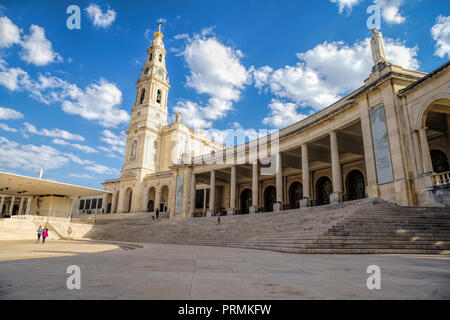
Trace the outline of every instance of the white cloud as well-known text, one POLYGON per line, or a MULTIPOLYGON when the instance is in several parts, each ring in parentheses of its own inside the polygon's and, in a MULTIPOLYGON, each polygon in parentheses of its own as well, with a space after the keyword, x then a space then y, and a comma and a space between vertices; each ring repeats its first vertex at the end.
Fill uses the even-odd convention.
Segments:
POLYGON ((72 173, 67 176, 72 177, 84 179, 93 179, 95 178, 90 175, 86 174, 76 174, 72 173))
POLYGON ((101 126, 108 127, 113 127, 119 124, 128 122, 130 118, 128 113, 124 110, 120 109, 120 105, 122 101, 122 93, 116 86, 116 85, 105 80, 102 79, 97 83, 92 84, 83 91, 78 89, 70 93, 70 97, 73 101, 65 100, 62 104, 62 108, 66 113, 79 115, 85 119, 98 121, 101 126))
POLYGON ((0 129, 5 130, 3 131, 14 132, 18 132, 18 130, 14 128, 9 127, 8 125, 4 123, 0 123, 0 129))
POLYGON ((78 157, 78 156, 71 153, 64 153, 63 155, 69 158, 72 162, 82 165, 95 165, 95 162, 90 160, 85 160, 78 157))
POLYGON ((20 31, 19 29, 8 17, 4 16, 5 17, 0 17, 0 48, 4 47, 8 48, 14 44, 16 44, 20 43, 20 31))
POLYGON ((26 61, 27 63, 31 63, 40 66, 46 65, 52 62, 58 62, 62 61, 61 56, 57 53, 53 51, 52 45, 50 41, 45 37, 45 31, 42 27, 35 25, 30 25, 30 34, 25 36, 22 42, 22 46, 23 50, 21 56, 22 60, 26 61))
POLYGON ((23 81, 27 80, 28 79, 28 75, 25 71, 20 68, 8 68, 6 61, 0 59, 0 85, 6 86, 5 87, 10 90, 13 91, 20 89, 19 84, 23 81))
POLYGON ((56 138, 60 138, 68 140, 84 141, 86 139, 80 135, 76 134, 73 134, 65 130, 57 129, 47 130, 49 129, 43 129, 39 130, 33 125, 29 123, 25 122, 24 124, 25 128, 26 131, 33 134, 39 135, 56 138))
POLYGON ((95 149, 91 147, 74 143, 70 143, 64 140, 60 139, 55 139, 51 141, 53 142, 52 143, 65 146, 70 146, 84 152, 89 153, 96 153, 99 152, 95 149))
POLYGON ((431 32, 433 38, 436 42, 435 46, 436 48, 435 55, 443 58, 446 56, 450 59, 450 16, 445 16, 439 15, 436 20, 436 24, 432 27, 431 32))
POLYGON ((116 17, 116 13, 113 9, 108 9, 104 14, 101 9, 98 5, 92 3, 85 9, 87 12, 90 18, 93 22, 93 25, 100 28, 106 28, 110 26, 112 24, 116 17))
MULTIPOLYGON (((350 46, 342 42, 323 43, 306 52, 296 54, 300 61, 295 65, 273 70, 269 67, 258 68, 252 71, 255 76, 255 86, 261 89, 268 88, 279 99, 287 99, 301 107, 312 107, 316 110, 320 110, 341 98, 344 94, 361 86, 365 78, 371 73, 372 61, 370 49, 370 39, 368 38, 350 46)), ((385 48, 388 61, 402 66, 408 69, 418 69, 419 63, 416 58, 418 48, 407 48, 403 43, 389 39, 385 39, 385 48)), ((275 115, 280 111, 280 105, 274 105, 274 109, 270 111, 275 115)), ((293 106, 287 105, 287 111, 292 115, 293 106)), ((300 110, 300 114, 305 113, 300 110)))
POLYGON ((60 153, 57 149, 44 145, 38 146, 30 144, 25 145, 21 145, 4 137, 0 137, 0 148, 3 152, 0 152, 0 163, 5 167, 11 169, 38 170, 42 168, 46 170, 59 168, 69 163, 69 159, 60 153))
POLYGON ((404 22, 405 22, 406 18, 400 13, 400 8, 403 3, 403 0, 374 0, 375 4, 379 6, 381 9, 381 14, 383 19, 389 24, 400 24, 404 22))
POLYGON ((354 6, 356 6, 359 2, 361 0, 329 0, 333 3, 337 3, 339 8, 339 13, 343 13, 345 11, 343 10, 348 10, 350 12, 354 6))
POLYGON ((279 101, 273 98, 269 106, 270 112, 268 116, 263 119, 263 123, 272 127, 277 128, 283 128, 304 119, 309 115, 306 114, 298 113, 297 110, 300 107, 294 103, 284 102, 279 101))
POLYGON ((23 114, 19 112, 9 108, 4 107, 0 107, 0 119, 4 120, 13 119, 19 119, 23 118, 23 114))
POLYGON ((196 34, 191 37, 185 35, 177 39, 185 39, 186 43, 185 49, 180 53, 184 58, 189 70, 189 74, 186 80, 186 86, 192 88, 199 94, 205 94, 209 96, 208 104, 203 106, 193 102, 182 100, 175 106, 174 111, 182 113, 184 121, 191 125, 196 121, 197 125, 208 126, 212 125, 211 120, 216 120, 225 117, 228 112, 233 109, 233 103, 239 101, 241 92, 249 81, 249 73, 239 60, 244 56, 240 50, 235 50, 221 43, 215 36, 211 35, 211 29, 204 29, 201 34, 196 34))
POLYGON ((90 166, 84 168, 90 171, 95 172, 99 174, 118 174, 119 172, 119 170, 102 165, 98 164, 90 166))

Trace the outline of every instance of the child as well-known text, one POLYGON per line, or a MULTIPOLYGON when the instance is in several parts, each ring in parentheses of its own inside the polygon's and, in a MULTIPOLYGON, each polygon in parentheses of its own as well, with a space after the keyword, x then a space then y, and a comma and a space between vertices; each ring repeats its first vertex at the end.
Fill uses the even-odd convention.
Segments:
POLYGON ((45 241, 48 236, 48 230, 49 229, 45 228, 43 233, 42 234, 43 244, 45 244, 45 241))
POLYGON ((152 218, 154 221, 155 217, 155 211, 153 211, 152 214, 152 218))

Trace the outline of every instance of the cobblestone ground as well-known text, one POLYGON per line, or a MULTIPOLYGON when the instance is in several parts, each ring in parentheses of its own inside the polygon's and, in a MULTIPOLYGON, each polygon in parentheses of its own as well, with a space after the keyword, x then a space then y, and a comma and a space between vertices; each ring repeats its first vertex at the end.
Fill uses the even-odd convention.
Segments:
POLYGON ((0 299, 450 299, 450 256, 390 255, 302 255, 245 249, 157 244, 137 244, 70 241, 50 241, 44 245, 28 241, 0 241, 0 299), (78 265, 81 270, 81 290, 67 290, 66 281, 69 276, 66 272, 69 265, 78 265), (381 290, 367 290, 366 280, 370 276, 366 271, 369 265, 378 265, 381 270, 381 290))

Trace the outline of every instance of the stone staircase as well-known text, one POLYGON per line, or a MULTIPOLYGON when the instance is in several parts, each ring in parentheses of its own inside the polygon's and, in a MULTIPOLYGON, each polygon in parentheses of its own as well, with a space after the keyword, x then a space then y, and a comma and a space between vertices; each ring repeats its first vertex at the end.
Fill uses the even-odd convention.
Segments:
POLYGON ((95 227, 87 236, 93 239, 112 240, 132 242, 187 244, 258 249, 295 253, 378 254, 404 253, 409 254, 450 254, 450 210, 446 208, 425 208, 403 207, 378 199, 366 199, 333 205, 299 209, 274 213, 262 213, 254 215, 228 216, 221 217, 221 224, 217 225, 217 217, 209 217, 152 221, 150 217, 127 219, 95 227))

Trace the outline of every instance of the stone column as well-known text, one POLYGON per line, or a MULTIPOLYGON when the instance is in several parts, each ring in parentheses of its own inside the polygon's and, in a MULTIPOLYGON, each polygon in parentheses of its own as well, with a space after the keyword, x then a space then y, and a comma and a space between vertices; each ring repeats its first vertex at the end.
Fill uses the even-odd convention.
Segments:
POLYGON ((13 195, 11 198, 11 201, 9 211, 10 216, 12 216, 14 206, 15 198, 13 195))
POLYGON ((191 177, 191 181, 190 192, 191 190, 190 197, 190 211, 189 213, 191 217, 193 217, 195 209, 196 201, 196 176, 194 172, 193 171, 191 177))
POLYGON ((258 183, 259 179, 258 171, 259 169, 257 160, 254 160, 253 164, 252 165, 252 205, 249 209, 250 214, 251 213, 257 213, 258 211, 258 207, 259 203, 258 199, 259 197, 258 183))
POLYGON ((30 213, 31 204, 33 199, 33 197, 32 199, 31 197, 27 199, 27 203, 25 213, 25 215, 29 215, 30 213))
POLYGON ((282 168, 281 153, 276 154, 276 202, 273 206, 273 210, 274 212, 278 212, 282 210, 283 200, 283 189, 282 168))
POLYGON ((415 155, 415 159, 417 170, 417 175, 419 176, 423 174, 423 164, 421 154, 421 150, 419 142, 419 139, 418 134, 419 136, 418 130, 414 130, 412 133, 413 149, 415 155))
POLYGON ((212 216, 215 211, 215 170, 212 170, 210 176, 210 194, 209 205, 209 209, 207 212, 207 216, 212 216))
POLYGON ((427 127, 424 127, 419 129, 420 141, 422 154, 423 162, 423 166, 424 172, 425 174, 429 174, 433 172, 431 157, 428 142, 427 135, 426 130, 427 132, 427 127))
POLYGON ((1 216, 3 212, 3 208, 5 196, 0 196, 0 216, 1 216))
POLYGON ((106 193, 104 193, 102 197, 102 214, 106 214, 107 212, 107 204, 108 194, 106 193))
POLYGON ((21 197, 18 213, 18 215, 21 215, 23 210, 24 200, 26 198, 22 197, 21 197))
POLYGON ((115 213, 117 212, 118 196, 118 192, 114 191, 113 194, 112 198, 111 213, 115 213))
POLYGON ((303 193, 303 197, 300 203, 301 207, 306 207, 310 206, 310 200, 311 196, 310 191, 310 176, 309 167, 308 148, 307 144, 302 144, 301 146, 302 158, 302 181, 303 193))
POLYGON ((337 203, 342 202, 342 176, 339 157, 339 153, 336 130, 335 132, 334 130, 330 132, 331 155, 332 165, 333 192, 330 198, 330 203, 337 203))
POLYGON ((235 208, 236 200, 236 167, 234 164, 231 168, 230 187, 230 201, 229 208, 227 211, 227 215, 234 215, 236 207, 235 208))
POLYGON ((374 152, 372 132, 369 109, 367 98, 359 103, 360 116, 362 136, 363 140, 364 154, 367 182, 366 193, 369 198, 379 198, 379 190, 377 181, 376 162, 374 152))

